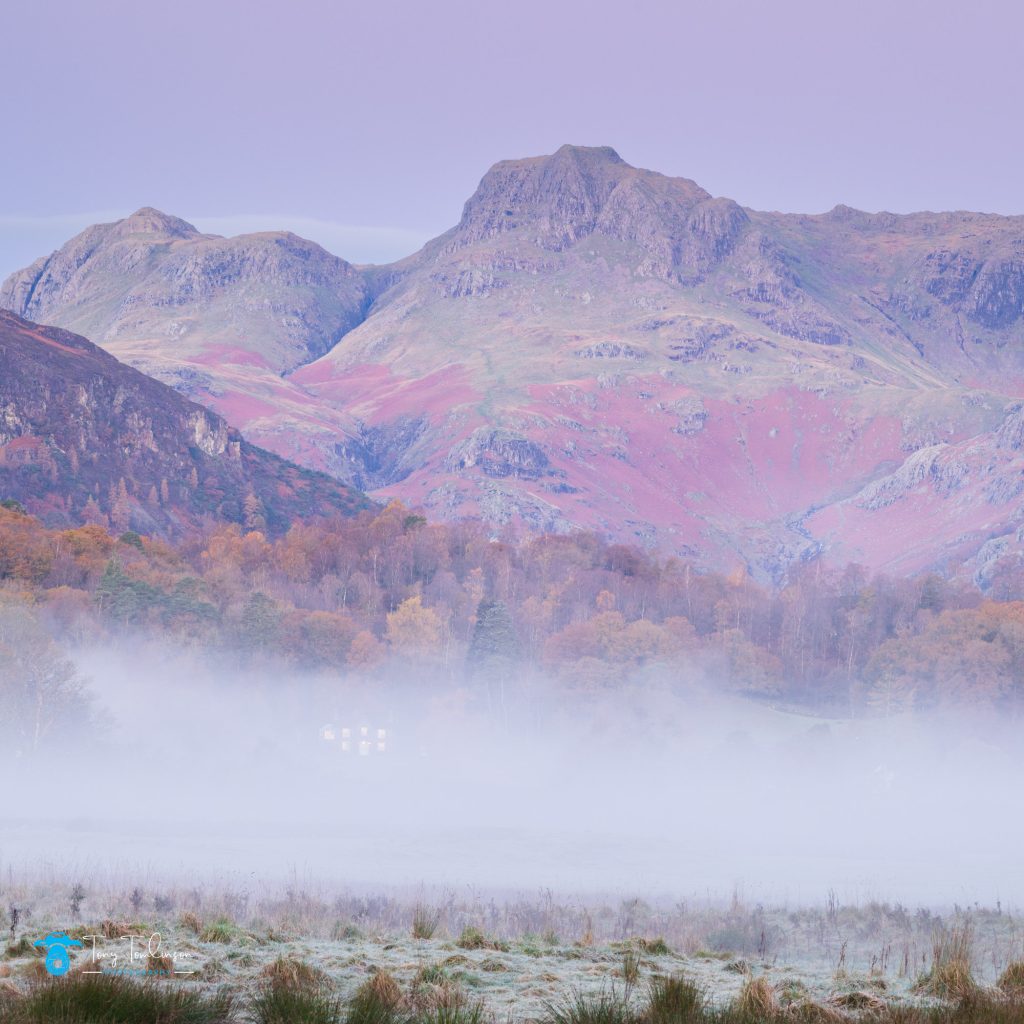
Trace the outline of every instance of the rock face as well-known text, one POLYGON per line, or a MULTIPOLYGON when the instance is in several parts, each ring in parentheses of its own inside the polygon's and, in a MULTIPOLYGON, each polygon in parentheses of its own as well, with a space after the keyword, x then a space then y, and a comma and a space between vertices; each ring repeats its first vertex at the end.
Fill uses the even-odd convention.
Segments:
POLYGON ((1020 549, 1020 404, 1024 397, 1024 219, 967 213, 869 214, 843 207, 815 216, 762 213, 711 195, 693 182, 632 167, 610 149, 565 146, 550 156, 500 162, 487 172, 452 229, 394 266, 357 269, 290 235, 216 239, 152 210, 85 232, 59 252, 7 280, 0 304, 73 329, 86 329, 101 345, 213 409, 255 443, 385 497, 400 497, 439 516, 474 516, 533 529, 591 528, 727 568, 741 562, 761 577, 779 578, 808 556, 901 572, 966 567, 983 546, 1013 558, 1020 549))
POLYGON ((465 207, 461 221, 444 248, 446 255, 506 235, 524 233, 538 248, 561 252, 596 234, 639 246, 648 256, 648 271, 671 280, 697 281, 730 253, 748 224, 747 214, 732 200, 715 199, 689 179, 671 178, 629 166, 611 149, 564 146, 552 156, 499 163, 489 171, 465 207))
POLYGON ((0 311, 0 496, 14 499, 52 525, 98 522, 116 528, 169 536, 209 518, 242 523, 248 520, 276 532, 302 516, 352 512, 367 505, 364 497, 327 477, 295 466, 248 443, 220 417, 182 397, 172 389, 124 365, 83 338, 62 330, 37 325, 0 311))
POLYGON ((446 467, 457 472, 477 466, 488 477, 535 480, 551 471, 549 459, 540 446, 524 437, 516 436, 507 430, 479 428, 465 441, 452 450, 446 461, 446 467))

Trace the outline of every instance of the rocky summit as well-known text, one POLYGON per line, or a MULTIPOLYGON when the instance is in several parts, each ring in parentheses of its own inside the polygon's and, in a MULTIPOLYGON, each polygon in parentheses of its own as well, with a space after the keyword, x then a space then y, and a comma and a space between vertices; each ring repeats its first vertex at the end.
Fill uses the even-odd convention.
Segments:
POLYGON ((290 234, 265 234, 223 239, 199 234, 185 222, 146 209, 117 224, 93 227, 2 285, 0 306, 80 333, 215 410, 253 442, 383 497, 397 497, 444 517, 472 516, 549 531, 584 527, 682 554, 719 569, 744 565, 760 578, 783 579, 792 564, 814 557, 900 573, 930 569, 972 575, 984 586, 1001 563, 1021 556, 1024 476, 1024 218, 971 213, 868 214, 844 207, 814 216, 757 212, 712 195, 691 181, 631 167, 611 149, 564 146, 553 155, 498 163, 487 172, 455 227, 396 265, 359 269, 290 234))

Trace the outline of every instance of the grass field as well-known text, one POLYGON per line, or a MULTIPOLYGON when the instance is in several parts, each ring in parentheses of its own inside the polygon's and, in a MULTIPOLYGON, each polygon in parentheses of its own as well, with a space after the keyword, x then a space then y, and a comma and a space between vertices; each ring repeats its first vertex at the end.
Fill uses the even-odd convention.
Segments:
POLYGON ((548 892, 521 899, 442 893, 411 900, 389 895, 320 896, 298 891, 250 893, 216 890, 19 886, 8 882, 2 895, 8 910, 8 942, 0 964, 1 1021, 77 1022, 344 1021, 350 1024, 482 1024, 489 1021, 543 1021, 547 1024, 661 1024, 678 1022, 831 1021, 866 1017, 901 1022, 1024 1021, 1024 918, 1004 908, 953 908, 944 913, 880 903, 843 905, 831 892, 819 907, 746 905, 740 898, 698 905, 560 900, 548 892), (66 978, 50 979, 35 940, 59 929, 82 941, 66 978))

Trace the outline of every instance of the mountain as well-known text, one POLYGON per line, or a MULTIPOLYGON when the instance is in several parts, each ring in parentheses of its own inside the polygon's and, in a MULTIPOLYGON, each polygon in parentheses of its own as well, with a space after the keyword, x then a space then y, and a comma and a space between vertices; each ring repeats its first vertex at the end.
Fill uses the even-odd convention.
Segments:
MULTIPOLYGON (((130 360, 151 372, 158 353, 163 375, 221 413, 253 441, 385 497, 396 496, 444 517, 474 516, 556 530, 579 526, 675 551, 717 568, 743 564, 760 577, 781 578, 793 563, 816 556, 894 571, 971 571, 983 582, 994 558, 1016 557, 1021 548, 1019 400, 1024 397, 1024 218, 970 213, 866 214, 844 207, 813 216, 757 212, 713 196, 692 181, 631 167, 611 149, 566 146, 550 156, 500 162, 487 172, 455 227, 396 265, 351 270, 352 313, 322 347, 294 348, 292 365, 263 359, 258 375, 222 370, 226 357, 200 327, 206 300, 185 298, 177 315, 197 317, 192 349, 103 320, 96 335, 105 346, 137 346, 130 360)), ((83 283, 45 288, 48 319, 70 327, 119 287, 139 296, 180 246, 201 244, 193 235, 154 246, 141 269, 110 270, 112 241, 103 241, 70 277, 83 283), (112 283, 87 287, 91 260, 112 283)), ((0 303, 22 313, 48 268, 73 264, 87 247, 75 239, 66 248, 6 281, 0 303)), ((252 301, 252 343, 241 330, 236 348, 262 351, 278 329, 269 308, 252 301)), ((219 302, 234 307, 242 287, 226 279, 219 302)), ((244 238, 202 242, 221 248, 256 244, 244 238)), ((265 288, 280 297, 278 277, 267 277, 265 288)), ((250 296, 265 278, 254 271, 250 296)), ((106 226, 112 240, 128 229, 106 226)))
POLYGON ((368 505, 363 496, 331 478, 296 466, 243 440, 224 420, 165 385, 125 365, 84 338, 60 329, 38 325, 0 310, 0 498, 15 500, 52 526, 95 521, 118 529, 170 536, 208 520, 239 522, 279 533, 296 520, 322 514, 351 513, 368 505))
POLYGON ((260 424, 259 434, 275 449, 274 434, 320 423, 332 446, 338 433, 356 437, 359 429, 348 416, 331 409, 311 410, 306 396, 284 383, 282 375, 330 350, 347 331, 360 322, 371 299, 363 273, 313 243, 286 232, 267 232, 231 238, 202 234, 188 222, 146 207, 121 221, 89 227, 53 254, 9 278, 0 289, 0 306, 33 321, 54 324, 88 337, 125 362, 223 414, 231 423, 260 424))

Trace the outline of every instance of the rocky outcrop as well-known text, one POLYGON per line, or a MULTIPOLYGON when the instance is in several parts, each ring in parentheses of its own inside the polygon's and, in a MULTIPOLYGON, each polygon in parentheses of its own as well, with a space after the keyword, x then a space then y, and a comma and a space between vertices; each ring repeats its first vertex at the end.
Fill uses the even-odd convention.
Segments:
POLYGON ((612 341, 602 341, 577 350, 575 354, 578 358, 587 359, 621 359, 636 362, 640 362, 648 358, 649 353, 637 346, 628 343, 612 341))
POLYGON ((973 237, 961 240, 957 247, 948 246, 929 251, 917 261, 892 295, 892 301, 915 320, 926 320, 933 314, 926 297, 930 297, 954 313, 962 314, 967 320, 989 330, 998 331, 1013 327, 1024 315, 1024 229, 1018 237, 1003 241, 995 249, 987 244, 991 239, 973 237))
POLYGON ((452 449, 445 462, 446 469, 454 472, 477 468, 489 477, 535 480, 551 472, 548 456, 538 444, 524 437, 503 429, 478 428, 469 438, 452 449))
POLYGON ((470 268, 444 273, 439 273, 432 276, 432 280, 436 283, 441 294, 447 298, 457 298, 486 295, 495 290, 505 286, 505 282, 488 269, 470 268))
POLYGON ((1019 257, 986 261, 979 272, 971 290, 967 307, 967 315, 983 326, 992 329, 998 329, 1008 327, 1024 316, 1024 250, 1019 257))
POLYGON ((946 496, 963 485, 968 475, 968 467, 962 462, 950 456, 949 445, 939 444, 923 448, 911 454, 896 471, 874 482, 862 490, 858 498, 858 504, 871 511, 878 511, 906 496, 924 482, 928 482, 936 494, 946 496))
POLYGON ((1006 410, 1006 416, 996 432, 998 447, 1010 449, 1015 451, 1024 449, 1024 403, 1015 403, 1006 410))

